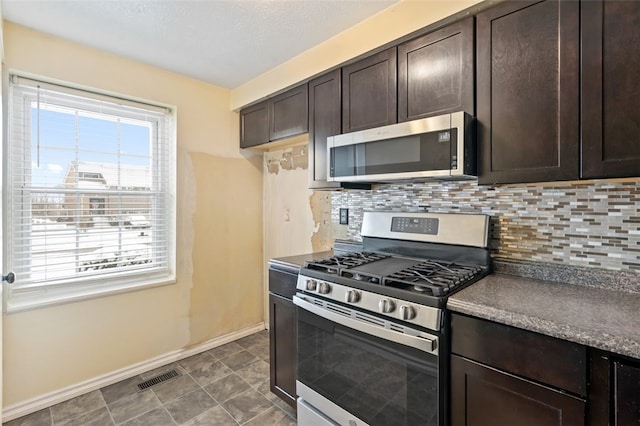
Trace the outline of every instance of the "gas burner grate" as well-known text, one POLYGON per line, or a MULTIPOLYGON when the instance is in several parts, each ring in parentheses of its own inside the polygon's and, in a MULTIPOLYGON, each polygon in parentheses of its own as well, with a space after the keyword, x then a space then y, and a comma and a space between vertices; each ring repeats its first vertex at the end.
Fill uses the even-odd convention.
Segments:
POLYGON ((391 274, 383 278, 382 284, 387 286, 404 288, 416 291, 422 293, 429 293, 435 296, 442 296, 448 293, 453 289, 468 282, 482 272, 482 268, 475 266, 469 266, 452 263, 429 261, 425 261, 416 265, 391 274))
POLYGON ((322 271, 331 274, 339 274, 342 270, 364 265, 373 262, 390 257, 389 255, 370 252, 352 252, 344 254, 330 257, 314 261, 305 262, 305 268, 322 271))

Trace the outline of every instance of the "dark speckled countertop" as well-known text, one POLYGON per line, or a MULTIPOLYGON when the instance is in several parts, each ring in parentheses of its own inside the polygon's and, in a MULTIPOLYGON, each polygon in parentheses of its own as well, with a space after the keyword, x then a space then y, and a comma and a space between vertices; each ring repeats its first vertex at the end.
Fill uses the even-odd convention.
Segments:
POLYGON ((306 254, 286 257, 274 258, 269 261, 270 266, 283 267, 287 269, 295 270, 296 272, 308 261, 321 259, 327 257, 332 256, 334 252, 332 251, 325 251, 323 252, 312 253, 306 254))
POLYGON ((334 249, 326 251, 312 253, 285 257, 273 258, 269 260, 269 265, 273 267, 287 269, 296 273, 303 267, 305 262, 309 261, 322 259, 337 254, 354 251, 361 251, 362 247, 361 243, 347 240, 336 240, 334 243, 334 249))
MULTIPOLYGON (((484 278, 449 297, 447 306, 450 310, 559 338, 634 358, 640 359, 640 293, 599 288, 595 286, 562 283, 497 273, 484 278)), ((630 278, 639 283, 638 276, 631 274, 630 278)))

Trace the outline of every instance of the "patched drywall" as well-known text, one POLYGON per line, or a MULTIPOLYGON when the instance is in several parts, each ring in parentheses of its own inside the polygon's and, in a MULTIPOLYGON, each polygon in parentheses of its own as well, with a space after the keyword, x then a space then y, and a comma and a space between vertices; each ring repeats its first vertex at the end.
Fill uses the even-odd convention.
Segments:
MULTIPOLYGON (((312 252, 312 238, 315 229, 313 215, 308 201, 311 195, 311 191, 308 187, 308 174, 307 145, 305 139, 304 144, 278 149, 263 153, 263 177, 264 251, 262 264, 264 272, 264 302, 265 315, 264 319, 268 324, 268 275, 267 271, 269 259, 273 258, 312 252)), ((330 210, 330 204, 326 207, 330 210)))
POLYGON ((308 170, 308 149, 306 144, 305 144, 266 153, 264 157, 265 162, 266 172, 270 174, 278 174, 282 170, 295 170, 297 169, 308 170))
POLYGON ((331 214, 331 191, 321 191, 317 190, 312 192, 309 198, 309 203, 312 213, 314 225, 314 231, 311 238, 312 252, 318 252, 327 250, 332 246, 333 242, 331 214))
POLYGON ((262 159, 255 156, 252 161, 240 159, 218 157, 201 153, 190 153, 196 185, 196 207, 193 217, 194 235, 193 254, 193 271, 190 310, 190 343, 198 343, 226 333, 260 323, 263 317, 262 240, 263 231, 261 222, 262 210, 261 182, 262 178, 262 159))
POLYGON ((264 153, 264 187, 265 261, 272 258, 324 250, 330 248, 330 230, 331 198, 325 194, 315 193, 309 189, 308 162, 308 147, 304 144, 264 153))

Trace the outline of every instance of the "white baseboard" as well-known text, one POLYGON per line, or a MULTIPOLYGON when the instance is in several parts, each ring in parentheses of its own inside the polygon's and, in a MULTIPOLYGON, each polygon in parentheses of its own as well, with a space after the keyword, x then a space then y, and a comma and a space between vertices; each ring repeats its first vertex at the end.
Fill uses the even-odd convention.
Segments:
POLYGON ((2 413, 2 422, 7 422, 23 416, 65 401, 81 395, 118 382, 168 364, 225 344, 265 329, 265 323, 259 323, 253 326, 215 338, 194 346, 173 351, 121 369, 94 378, 89 380, 3 408, 2 413))

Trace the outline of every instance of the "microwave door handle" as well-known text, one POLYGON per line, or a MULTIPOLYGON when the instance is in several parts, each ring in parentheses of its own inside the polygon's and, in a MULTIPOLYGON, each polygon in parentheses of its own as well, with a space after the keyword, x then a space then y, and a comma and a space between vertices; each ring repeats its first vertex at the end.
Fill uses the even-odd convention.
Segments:
POLYGON ((366 148, 364 143, 362 143, 353 145, 354 149, 354 171, 353 176, 363 175, 366 174, 366 148), (362 170, 359 169, 362 167, 362 170))

